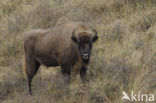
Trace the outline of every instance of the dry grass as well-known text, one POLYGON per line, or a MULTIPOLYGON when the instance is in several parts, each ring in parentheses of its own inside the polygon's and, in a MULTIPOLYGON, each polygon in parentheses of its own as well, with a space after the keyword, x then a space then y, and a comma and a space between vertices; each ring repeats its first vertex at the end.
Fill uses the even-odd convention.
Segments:
POLYGON ((152 93, 156 95, 156 11, 156 0, 82 0, 1 0, 0 3, 0 71, 0 102, 3 103, 127 103, 121 100, 123 90, 129 93, 132 91, 146 93, 152 93), (23 33, 33 28, 47 28, 52 26, 59 22, 60 24, 65 19, 84 22, 94 26, 98 31, 99 37, 100 37, 97 43, 95 43, 92 53, 91 62, 89 66, 87 76, 90 81, 84 89, 79 77, 78 75, 76 81, 75 81, 70 84, 69 88, 64 88, 63 82, 60 75, 60 68, 50 68, 42 67, 33 81, 33 96, 28 95, 27 92, 26 80, 23 74, 23 33))

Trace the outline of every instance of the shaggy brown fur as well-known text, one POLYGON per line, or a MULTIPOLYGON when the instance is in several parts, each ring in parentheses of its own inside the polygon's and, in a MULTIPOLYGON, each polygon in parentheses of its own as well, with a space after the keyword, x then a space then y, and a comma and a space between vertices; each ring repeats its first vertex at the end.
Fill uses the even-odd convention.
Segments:
POLYGON ((67 79, 66 81, 70 82, 69 81, 72 68, 76 75, 80 70, 80 75, 83 80, 85 80, 86 68, 87 63, 88 65, 92 43, 98 39, 96 30, 88 27, 81 23, 74 22, 70 22, 65 24, 55 26, 55 27, 47 29, 39 29, 33 30, 29 32, 24 35, 24 42, 25 62, 25 71, 28 81, 29 93, 32 94, 31 89, 31 82, 34 76, 38 70, 41 64, 47 66, 53 66, 51 67, 59 66, 61 67, 62 73, 67 79))

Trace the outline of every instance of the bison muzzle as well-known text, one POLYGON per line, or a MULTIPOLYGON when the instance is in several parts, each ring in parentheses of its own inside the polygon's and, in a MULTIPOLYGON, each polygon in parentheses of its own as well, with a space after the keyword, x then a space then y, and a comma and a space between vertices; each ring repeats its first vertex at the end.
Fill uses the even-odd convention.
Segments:
POLYGON ((36 29, 32 30, 24 35, 24 43, 25 63, 25 73, 27 77, 28 83, 29 93, 32 94, 31 86, 31 82, 34 76, 37 72, 41 64, 50 67, 60 66, 62 74, 66 77, 68 77, 69 78, 65 80, 70 83, 71 71, 73 71, 74 76, 78 73, 80 73, 81 80, 82 79, 85 83, 86 77, 87 65, 89 64, 90 54, 91 54, 92 44, 98 39, 97 32, 95 29, 85 25, 82 23, 74 22, 70 22, 68 23, 60 24, 48 29, 36 29))

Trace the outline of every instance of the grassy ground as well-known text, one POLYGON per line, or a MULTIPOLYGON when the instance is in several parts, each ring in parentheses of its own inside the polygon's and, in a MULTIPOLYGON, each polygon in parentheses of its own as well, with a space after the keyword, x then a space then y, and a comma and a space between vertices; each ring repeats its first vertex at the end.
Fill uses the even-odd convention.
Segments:
POLYGON ((156 95, 156 11, 156 0, 0 0, 0 103, 127 103, 127 101, 121 101, 122 91, 126 91, 129 95, 130 91, 145 93, 151 93, 156 95), (75 21, 80 21, 94 26, 97 30, 100 38, 93 48, 91 62, 88 69, 87 76, 90 80, 85 89, 81 87, 83 86, 78 75, 76 81, 72 82, 69 87, 69 91, 63 87, 59 67, 55 68, 47 68, 42 66, 32 82, 34 96, 27 95, 27 90, 26 81, 23 72, 23 60, 24 56, 23 49, 23 34, 33 28, 47 28, 52 26, 59 22, 63 22, 64 18, 75 21))

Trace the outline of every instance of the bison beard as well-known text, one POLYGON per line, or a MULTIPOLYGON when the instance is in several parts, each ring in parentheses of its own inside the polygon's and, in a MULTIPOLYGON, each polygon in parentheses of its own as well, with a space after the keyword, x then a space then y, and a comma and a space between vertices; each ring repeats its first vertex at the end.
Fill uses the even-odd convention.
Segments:
POLYGON ((27 78, 28 82, 29 94, 32 94, 31 85, 32 80, 34 76, 37 72, 40 66, 40 65, 44 65, 50 67, 60 66, 61 68, 62 74, 64 75, 65 81, 70 82, 70 77, 72 69, 73 71, 74 76, 78 73, 80 73, 80 76, 83 82, 87 81, 86 80, 86 75, 87 69, 86 67, 89 63, 90 55, 92 47, 92 43, 94 43, 98 38, 96 30, 78 22, 68 22, 70 23, 66 23, 59 25, 53 27, 48 29, 38 29, 32 30, 24 35, 24 43, 25 63, 25 71, 27 78))

